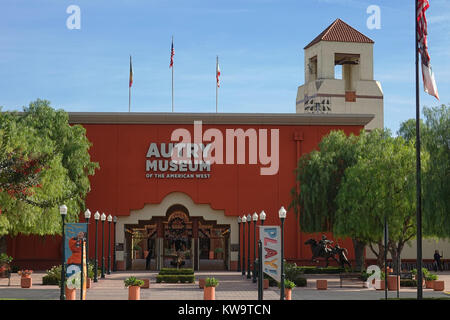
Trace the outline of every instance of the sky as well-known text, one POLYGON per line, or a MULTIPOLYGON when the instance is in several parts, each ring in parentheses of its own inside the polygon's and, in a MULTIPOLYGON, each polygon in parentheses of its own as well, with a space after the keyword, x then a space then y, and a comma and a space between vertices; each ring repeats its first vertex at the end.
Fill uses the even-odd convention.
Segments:
MULTIPOLYGON (((335 20, 339 18, 375 41, 374 50, 374 77, 381 82, 384 94, 384 125, 395 134, 402 121, 415 117, 414 0, 172 0, 0 0, 0 105, 3 110, 19 110, 38 98, 49 100, 54 108, 75 112, 128 112, 129 55, 132 55, 134 72, 131 102, 131 112, 171 112, 171 69, 169 69, 171 37, 174 36, 174 112, 215 112, 216 94, 215 80, 216 56, 220 56, 221 86, 219 90, 219 112, 278 113, 295 113, 297 88, 304 83, 304 47, 335 20), (366 11, 370 5, 380 6, 381 29, 368 29, 367 21, 371 14, 366 11), (66 11, 72 4, 80 7, 80 29, 69 29, 66 24, 72 13, 66 11)), ((450 0, 430 0, 430 8, 427 12, 429 52, 440 96, 439 101, 423 92, 422 82, 420 90, 421 106, 433 106, 450 103, 450 0)))

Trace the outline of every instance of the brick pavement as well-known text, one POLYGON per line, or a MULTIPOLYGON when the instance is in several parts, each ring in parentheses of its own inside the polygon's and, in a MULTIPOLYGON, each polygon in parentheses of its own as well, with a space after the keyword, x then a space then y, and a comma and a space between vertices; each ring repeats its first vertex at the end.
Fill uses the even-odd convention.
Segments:
MULTIPOLYGON (((139 271, 132 272, 116 272, 97 282, 87 292, 87 300, 127 300, 128 292, 122 281, 131 275, 141 278, 150 278, 150 289, 141 289, 141 300, 203 300, 203 290, 198 288, 198 278, 203 277, 213 276, 219 280, 219 285, 216 289, 216 300, 257 300, 257 286, 240 273, 223 271, 195 272, 196 284, 177 284, 155 283, 157 272, 139 271)), ((358 284, 344 283, 344 288, 339 288, 339 277, 335 275, 307 275, 308 284, 306 288, 295 288, 293 292, 293 300, 378 300, 384 297, 384 291, 379 291, 363 288, 358 284), (329 289, 325 291, 319 291, 315 289, 315 279, 327 279, 329 289)), ((10 287, 8 285, 8 279, 0 278, 0 299, 58 300, 60 293, 58 286, 42 286, 43 272, 36 272, 32 274, 33 286, 29 289, 20 288, 20 277, 16 274, 12 275, 10 287)), ((264 291, 264 300, 279 300, 279 289, 274 286, 264 291)), ((400 297, 416 297, 416 288, 401 288, 400 297)), ((424 289, 424 297, 450 297, 442 292, 435 292, 429 289, 424 289)), ((450 291, 450 272, 439 274, 441 280, 446 282, 446 291, 450 291)), ((397 293, 390 290, 388 297, 395 298, 397 293)))

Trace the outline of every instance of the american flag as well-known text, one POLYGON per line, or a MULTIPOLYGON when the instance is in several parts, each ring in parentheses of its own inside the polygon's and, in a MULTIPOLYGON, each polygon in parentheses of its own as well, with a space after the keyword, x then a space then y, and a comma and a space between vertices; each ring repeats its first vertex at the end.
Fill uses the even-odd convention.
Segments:
POLYGON ((173 66, 174 49, 173 43, 173 40, 172 38, 171 53, 170 64, 169 68, 172 68, 173 66))
POLYGON ((430 5, 428 0, 417 0, 417 32, 419 52, 421 56, 422 68, 422 73, 424 85, 424 90, 429 94, 435 97, 439 100, 438 92, 434 76, 430 62, 430 57, 428 52, 427 37, 427 22, 425 14, 430 5))

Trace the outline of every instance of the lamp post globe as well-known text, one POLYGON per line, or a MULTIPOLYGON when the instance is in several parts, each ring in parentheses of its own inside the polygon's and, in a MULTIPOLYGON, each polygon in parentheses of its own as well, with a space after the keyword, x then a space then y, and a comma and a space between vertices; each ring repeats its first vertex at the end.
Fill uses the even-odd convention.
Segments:
POLYGON ((254 229, 254 238, 253 245, 254 243, 253 249, 254 247, 253 254, 253 265, 252 278, 252 282, 255 283, 256 283, 256 226, 258 218, 258 215, 255 211, 252 217, 254 229))
POLYGON ((262 210, 259 217, 260 217, 261 223, 261 225, 265 225, 264 224, 266 217, 266 212, 265 214, 264 210, 262 210))
POLYGON ((116 256, 116 230, 117 216, 114 216, 113 218, 114 230, 114 234, 113 251, 113 270, 114 272, 117 271, 116 256))
POLYGON ((285 282, 284 263, 284 222, 287 213, 284 207, 282 206, 279 210, 279 217, 281 221, 281 271, 280 296, 280 300, 284 300, 285 298, 285 287, 284 280, 285 282))
POLYGON ((106 218, 105 212, 104 214, 103 212, 101 216, 102 226, 102 249, 101 273, 101 278, 105 278, 105 269, 104 252, 104 226, 106 218))
POLYGON ((245 214, 242 218, 243 230, 243 247, 242 264, 242 274, 244 277, 246 268, 245 263, 245 230, 246 218, 245 214))
POLYGON ((65 219, 67 212, 67 206, 63 204, 64 205, 61 205, 59 209, 62 220, 62 254, 61 275, 61 281, 60 296, 60 300, 64 300, 66 299, 65 292, 65 219))
POLYGON ((89 221, 91 217, 91 211, 88 209, 87 209, 84 214, 87 225, 86 244, 86 258, 87 256, 86 263, 86 269, 89 270, 89 264, 88 266, 89 256, 89 221))
POLYGON ((94 214, 95 226, 95 251, 94 270, 94 282, 98 282, 98 222, 100 218, 100 215, 98 211, 94 214))
POLYGON ((241 240, 240 242, 241 236, 240 225, 242 221, 241 217, 239 216, 237 220, 238 226, 238 248, 239 246, 238 255, 238 261, 237 270, 238 272, 241 271, 241 240))
POLYGON ((250 226, 252 218, 253 217, 249 214, 248 214, 246 219, 248 226, 248 249, 247 256, 248 254, 247 261, 247 279, 250 279, 251 277, 251 268, 250 257, 251 251, 250 247, 251 245, 251 231, 250 226))
POLYGON ((107 270, 107 274, 111 274, 111 228, 112 216, 110 215, 109 214, 107 218, 108 224, 108 261, 107 270))

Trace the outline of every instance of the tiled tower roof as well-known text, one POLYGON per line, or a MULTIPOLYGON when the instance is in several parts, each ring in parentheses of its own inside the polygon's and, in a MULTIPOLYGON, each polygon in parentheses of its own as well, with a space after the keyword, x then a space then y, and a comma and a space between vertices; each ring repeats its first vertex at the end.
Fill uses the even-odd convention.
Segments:
POLYGON ((303 49, 306 49, 321 41, 349 42, 364 43, 373 43, 375 42, 360 32, 350 26, 341 20, 337 19, 311 42, 303 49))

